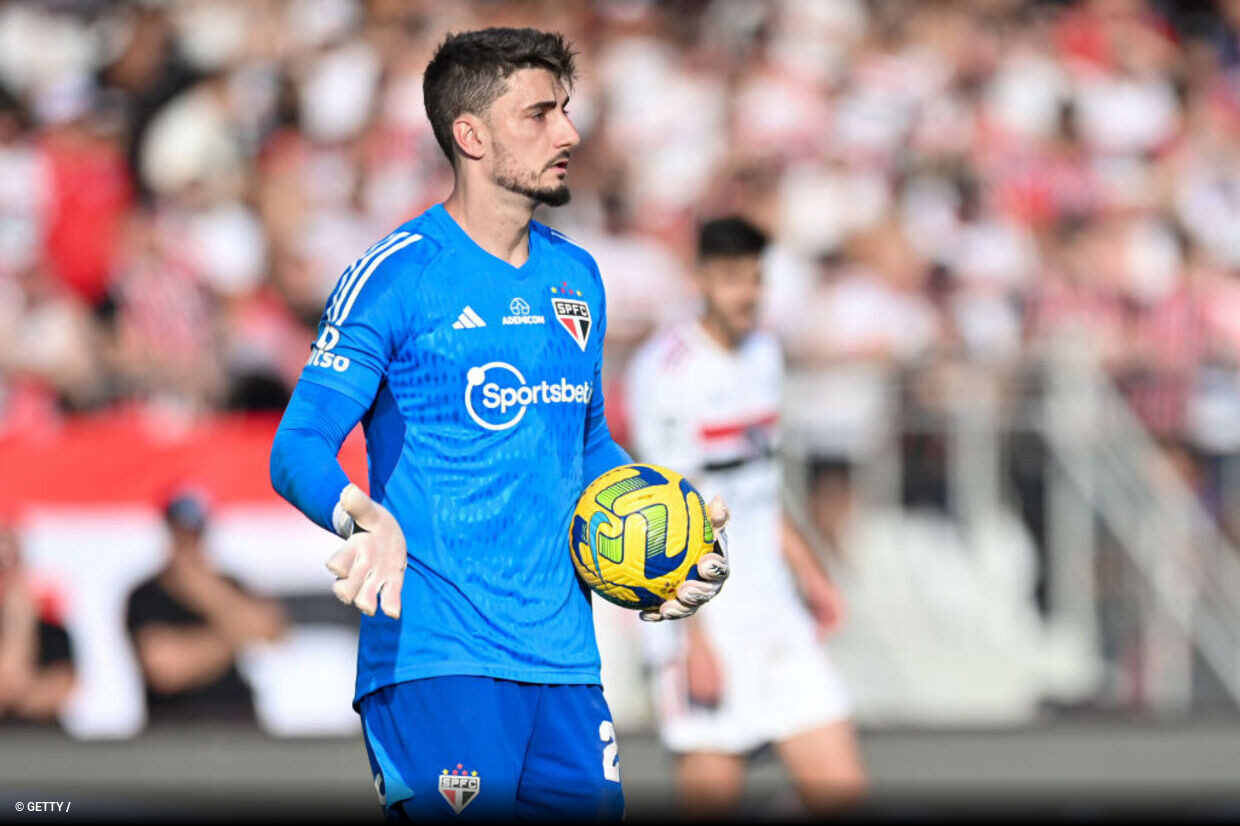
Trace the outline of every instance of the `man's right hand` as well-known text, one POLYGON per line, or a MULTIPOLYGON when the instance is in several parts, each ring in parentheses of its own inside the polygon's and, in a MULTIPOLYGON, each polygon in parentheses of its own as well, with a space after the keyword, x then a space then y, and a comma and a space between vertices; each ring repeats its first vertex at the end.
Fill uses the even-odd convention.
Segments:
POLYGON ((388 510, 376 503, 356 485, 350 483, 340 493, 339 508, 352 519, 354 530, 345 543, 327 562, 328 569, 338 577, 332 590, 342 602, 354 605, 369 616, 374 616, 377 607, 381 604, 383 613, 394 619, 399 619, 401 608, 401 590, 407 558, 406 543, 400 526, 388 510))

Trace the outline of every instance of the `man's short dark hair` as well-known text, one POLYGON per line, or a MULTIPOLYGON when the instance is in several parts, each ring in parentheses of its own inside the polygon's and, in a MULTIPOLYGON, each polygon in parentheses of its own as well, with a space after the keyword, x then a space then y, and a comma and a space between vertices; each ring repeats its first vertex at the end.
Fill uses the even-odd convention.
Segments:
POLYGON ((707 221, 700 226, 698 234, 698 260, 703 261, 715 257, 739 257, 760 255, 767 245, 768 239, 762 231, 744 219, 736 216, 728 216, 707 221))
POLYGON ((464 112, 482 115, 505 89, 505 82, 517 69, 540 68, 549 70, 566 86, 570 88, 575 77, 575 52, 562 34, 544 32, 530 28, 488 28, 449 35, 439 47, 426 69, 423 80, 424 105, 436 139, 449 160, 455 165, 452 123, 464 112))

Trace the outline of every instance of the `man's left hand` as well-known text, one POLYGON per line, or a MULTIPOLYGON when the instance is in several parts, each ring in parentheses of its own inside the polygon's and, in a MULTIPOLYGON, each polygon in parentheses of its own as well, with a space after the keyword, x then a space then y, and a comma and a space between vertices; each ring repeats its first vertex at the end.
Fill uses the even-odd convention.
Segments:
POLYGON ((644 610, 639 615, 642 620, 652 622, 668 619, 681 619, 692 615, 704 604, 718 594, 730 572, 727 556, 727 539, 725 527, 729 517, 728 509, 722 499, 716 496, 711 502, 707 510, 715 536, 714 550, 703 554, 696 567, 700 578, 687 580, 677 588, 676 597, 666 601, 658 607, 644 610))

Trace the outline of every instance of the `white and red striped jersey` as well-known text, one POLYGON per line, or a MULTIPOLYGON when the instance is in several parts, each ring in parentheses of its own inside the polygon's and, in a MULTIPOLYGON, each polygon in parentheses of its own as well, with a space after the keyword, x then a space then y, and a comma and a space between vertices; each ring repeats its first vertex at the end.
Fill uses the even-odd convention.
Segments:
POLYGON ((755 331, 735 350, 724 349, 695 320, 666 329, 647 342, 631 360, 627 376, 627 397, 633 447, 640 460, 665 466, 687 476, 707 500, 722 495, 731 513, 728 530, 732 574, 719 596, 698 614, 721 651, 733 640, 787 640, 813 636, 813 624, 801 601, 781 550, 782 508, 780 497, 781 476, 777 456, 783 369, 781 349, 773 335, 755 331))

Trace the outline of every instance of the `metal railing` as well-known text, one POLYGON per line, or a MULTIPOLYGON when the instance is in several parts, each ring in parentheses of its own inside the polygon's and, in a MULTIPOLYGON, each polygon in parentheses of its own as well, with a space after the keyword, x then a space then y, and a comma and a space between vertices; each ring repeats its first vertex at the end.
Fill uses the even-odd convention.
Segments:
POLYGON ((1192 705, 1194 674, 1192 651, 1195 647, 1233 701, 1240 706, 1240 554, 1107 377, 1089 358, 1088 351, 1066 340, 1053 350, 1044 371, 1047 381, 1040 425, 1058 474, 1059 516, 1071 523, 1059 525, 1060 534, 1052 545, 1052 606, 1063 615, 1087 625, 1094 610, 1093 555, 1097 546, 1094 517, 1103 524, 1142 580, 1142 641, 1139 671, 1143 697, 1151 710, 1163 713, 1186 712, 1192 705))
MULTIPOLYGON (((1165 716, 1191 710, 1205 664, 1232 703, 1240 707, 1240 550, 1231 542, 1086 348, 1064 335, 1036 367, 1036 380, 1009 393, 991 372, 962 370, 953 377, 954 386, 930 415, 920 415, 901 402, 901 384, 892 380, 886 391, 884 434, 854 467, 856 487, 866 508, 898 510, 906 472, 900 442, 912 434, 931 434, 943 444, 945 511, 964 528, 1013 507, 1005 459, 1005 440, 1016 434, 1037 440, 1043 452, 1045 610, 1042 619, 1047 635, 1069 639, 1080 652, 1079 671, 1099 670, 1117 679, 1077 681, 1077 699, 1124 704, 1165 716), (1120 608, 1114 606, 1115 587, 1098 579, 1099 563, 1113 565, 1117 559, 1130 588, 1119 590, 1120 608), (1115 613, 1132 619, 1116 632, 1115 613)), ((789 510, 812 538, 816 533, 796 491, 807 491, 806 459, 815 453, 813 405, 804 391, 814 380, 811 373, 790 376, 792 416, 785 430, 790 472, 789 510)), ((879 647, 899 643, 879 628, 872 640, 879 647)))

